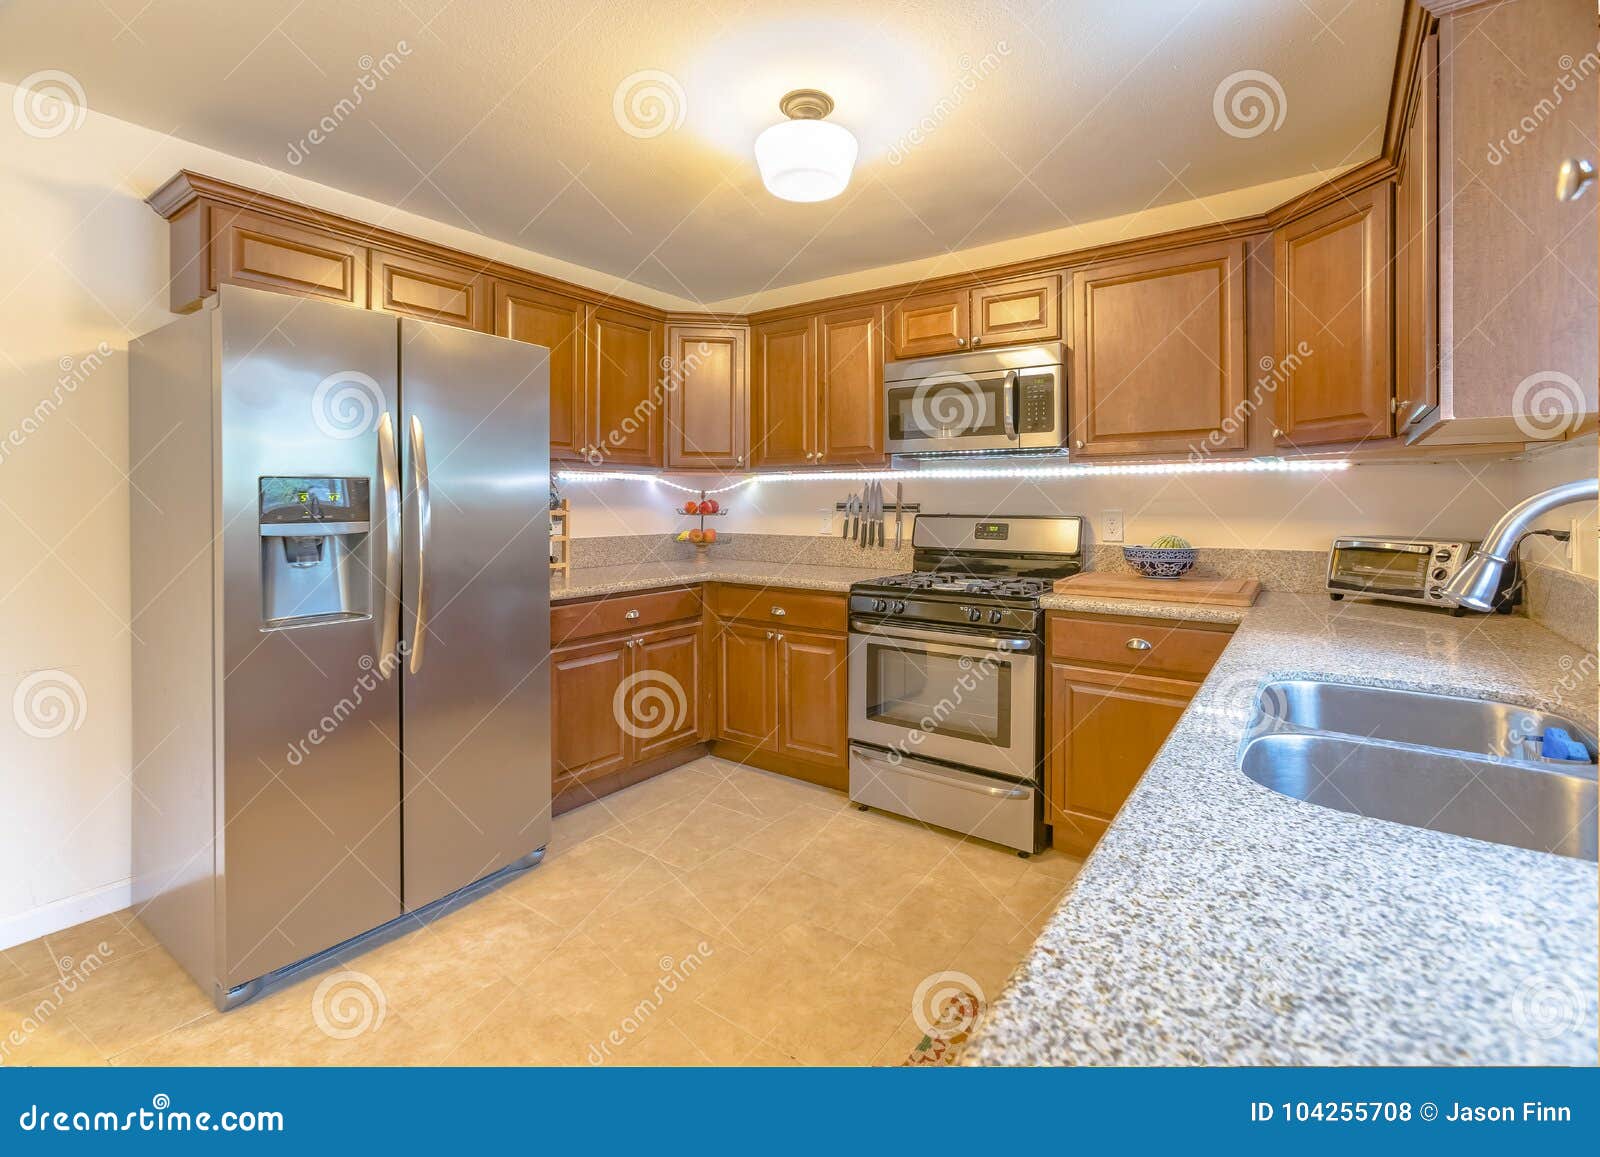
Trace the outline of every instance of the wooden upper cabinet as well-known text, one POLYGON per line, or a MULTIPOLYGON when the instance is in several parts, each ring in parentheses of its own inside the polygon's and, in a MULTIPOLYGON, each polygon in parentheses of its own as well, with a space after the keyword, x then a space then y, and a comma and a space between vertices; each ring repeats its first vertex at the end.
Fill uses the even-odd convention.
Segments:
POLYGON ((794 466, 814 463, 818 446, 817 419, 816 319, 805 315, 751 328, 750 448, 749 459, 754 466, 794 466))
POLYGON ((362 306, 367 305, 367 249, 319 231, 303 228, 275 218, 243 210, 214 209, 211 242, 211 287, 229 283, 362 306))
POLYGON ((893 303, 889 315, 890 340, 894 359, 901 360, 953 352, 966 348, 970 337, 969 309, 970 290, 962 288, 925 293, 893 303))
POLYGON ((549 370, 550 388, 549 405, 551 458, 559 460, 581 459, 584 448, 593 441, 587 410, 587 376, 586 307, 582 302, 554 293, 509 281, 496 281, 493 286, 493 332, 497 335, 546 347, 550 350, 549 370))
POLYGON ((970 319, 972 347, 1013 343, 1055 341, 1061 338, 1060 311, 1061 280, 1059 276, 1050 275, 979 286, 971 291, 970 319))
POLYGON ((1391 184, 1380 183, 1348 195, 1281 227, 1274 233, 1275 286, 1273 379, 1277 381, 1275 442, 1286 447, 1389 437, 1391 430, 1391 184))
POLYGON ((881 310, 877 305, 829 312, 817 318, 817 358, 819 378, 819 424, 822 434, 816 460, 830 466, 849 465, 880 466, 884 459, 884 402, 882 369, 881 310))
POLYGON ((1403 167, 1396 189, 1395 242, 1395 426, 1398 434, 1430 415, 1439 404, 1438 353, 1438 104, 1437 95, 1438 35, 1428 35, 1423 51, 1420 99, 1405 136, 1403 167))
POLYGON ((490 307, 491 282, 470 268, 374 249, 371 254, 371 307, 419 319, 483 331, 491 330, 490 307))
POLYGON ((590 424, 597 463, 661 466, 664 390, 660 388, 662 370, 663 327, 648 319, 609 307, 595 307, 589 317, 589 397, 590 424))
POLYGON ((1245 348, 1245 243, 1235 240, 1096 265, 1075 273, 1073 282, 1074 340, 1070 411, 1073 453, 1092 454, 1180 452, 1204 446, 1212 450, 1241 449, 1247 444, 1243 409, 1248 371, 1245 348))
POLYGON ((665 465, 669 468, 741 469, 746 463, 748 390, 747 377, 747 331, 737 327, 669 326, 667 333, 669 390, 666 423, 665 465))

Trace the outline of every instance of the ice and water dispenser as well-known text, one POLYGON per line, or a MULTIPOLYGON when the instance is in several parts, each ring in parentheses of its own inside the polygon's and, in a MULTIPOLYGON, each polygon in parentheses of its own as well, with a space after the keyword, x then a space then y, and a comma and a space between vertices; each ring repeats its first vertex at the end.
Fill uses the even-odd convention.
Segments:
POLYGON ((370 531, 369 478, 276 476, 260 478, 260 525, 262 612, 264 630, 370 617, 370 531))

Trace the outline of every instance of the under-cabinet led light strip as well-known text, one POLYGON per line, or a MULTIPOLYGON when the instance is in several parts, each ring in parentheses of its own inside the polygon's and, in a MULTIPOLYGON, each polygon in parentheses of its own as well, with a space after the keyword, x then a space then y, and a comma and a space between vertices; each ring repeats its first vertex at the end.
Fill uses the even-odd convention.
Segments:
POLYGON ((933 466, 912 469, 783 471, 750 475, 718 488, 687 486, 656 475, 637 472, 597 470, 560 470, 558 476, 562 482, 636 481, 662 485, 688 493, 722 493, 760 482, 787 481, 931 480, 936 479, 1067 479, 1084 477, 1276 473, 1322 474, 1344 471, 1353 464, 1347 460, 1288 460, 1273 458, 1228 461, 1126 464, 933 466))

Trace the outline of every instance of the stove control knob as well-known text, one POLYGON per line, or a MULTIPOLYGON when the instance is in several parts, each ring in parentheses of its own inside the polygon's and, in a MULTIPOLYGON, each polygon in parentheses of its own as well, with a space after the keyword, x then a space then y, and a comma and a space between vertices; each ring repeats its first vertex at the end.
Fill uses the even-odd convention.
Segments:
POLYGON ((982 612, 980 608, 976 607, 968 607, 966 610, 968 620, 975 623, 980 621, 982 617, 982 612))
POLYGON ((885 611, 888 605, 886 601, 881 598, 873 599, 872 610, 880 613, 885 611))
POLYGON ((1003 613, 1000 609, 991 609, 988 616, 990 624, 998 624, 1002 621, 1003 613))
POLYGON ((904 613, 906 609, 906 603, 902 600, 896 600, 892 606, 892 612, 896 614, 904 613))

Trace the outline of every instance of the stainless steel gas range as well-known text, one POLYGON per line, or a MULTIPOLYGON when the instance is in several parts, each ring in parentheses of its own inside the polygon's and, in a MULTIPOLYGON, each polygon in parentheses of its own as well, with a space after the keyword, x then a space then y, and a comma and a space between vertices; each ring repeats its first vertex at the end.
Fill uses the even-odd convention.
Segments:
POLYGON ((1082 570, 1082 518, 1078 516, 1022 516, 922 515, 914 523, 912 572, 853 585, 850 594, 850 798, 859 805, 875 807, 1012 847, 1027 856, 1043 847, 1043 616, 1038 601, 1057 579, 1082 570))

